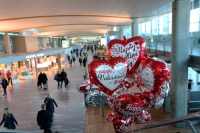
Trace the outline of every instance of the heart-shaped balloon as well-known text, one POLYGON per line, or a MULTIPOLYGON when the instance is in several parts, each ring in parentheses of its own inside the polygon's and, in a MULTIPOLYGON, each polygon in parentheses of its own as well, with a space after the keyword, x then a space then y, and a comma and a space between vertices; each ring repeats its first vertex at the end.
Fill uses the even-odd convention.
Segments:
POLYGON ((144 39, 138 36, 131 38, 125 41, 123 40, 111 40, 108 44, 108 55, 112 57, 118 57, 120 56, 126 58, 129 64, 129 73, 132 72, 134 72, 137 68, 140 62, 145 55, 146 51, 146 43, 144 39))
POLYGON ((107 94, 113 92, 124 80, 127 75, 128 65, 128 63, 125 58, 121 57, 112 58, 112 57, 107 60, 94 60, 90 63, 89 68, 90 81, 99 87, 101 91, 102 91, 107 94))
POLYGON ((114 102, 117 98, 119 96, 122 94, 124 94, 128 93, 128 90, 124 84, 122 84, 112 93, 113 94, 109 96, 108 101, 109 101, 108 104, 111 109, 114 109, 114 102))
POLYGON ((133 94, 123 94, 117 97, 117 98, 114 103, 114 111, 117 112, 118 115, 124 118, 127 118, 132 117, 139 114, 141 111, 147 108, 150 100, 145 97, 143 97, 142 93, 137 93, 133 94))
POLYGON ((153 60, 155 59, 148 58, 142 61, 141 62, 137 70, 136 69, 137 73, 138 74, 142 81, 142 84, 139 84, 143 86, 144 91, 148 92, 152 92, 152 93, 160 95, 161 91, 161 87, 164 83, 169 81, 170 79, 170 72, 167 66, 164 62, 153 60))
POLYGON ((116 117, 113 121, 113 126, 115 130, 116 133, 122 133, 126 131, 130 126, 132 123, 133 119, 131 118, 124 118, 116 117))

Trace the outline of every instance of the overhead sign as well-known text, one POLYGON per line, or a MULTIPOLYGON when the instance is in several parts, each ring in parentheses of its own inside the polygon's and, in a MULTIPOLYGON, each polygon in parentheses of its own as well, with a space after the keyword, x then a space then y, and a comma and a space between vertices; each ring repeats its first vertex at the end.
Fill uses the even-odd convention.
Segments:
POLYGON ((40 57, 44 56, 44 53, 39 53, 37 54, 27 55, 26 58, 27 59, 40 57))

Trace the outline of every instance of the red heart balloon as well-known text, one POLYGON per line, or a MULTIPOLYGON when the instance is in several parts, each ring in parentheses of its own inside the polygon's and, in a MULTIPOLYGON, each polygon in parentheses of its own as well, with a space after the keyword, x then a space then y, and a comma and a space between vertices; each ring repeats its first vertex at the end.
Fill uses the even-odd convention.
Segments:
POLYGON ((110 58, 107 60, 94 60, 90 63, 89 68, 90 81, 99 87, 101 91, 102 91, 107 94, 110 93, 112 93, 124 80, 127 75, 128 63, 125 58, 121 57, 118 57, 114 58, 110 58))
POLYGON ((116 133, 122 133, 128 129, 132 123, 133 119, 131 118, 126 118, 116 117, 113 121, 113 126, 115 130, 116 133))
POLYGON ((132 72, 134 72, 137 68, 140 62, 145 55, 146 57, 146 43, 144 39, 138 36, 134 37, 133 37, 125 41, 123 40, 111 40, 108 44, 108 55, 112 57, 116 57, 120 56, 126 58, 129 64, 129 73, 132 72))
POLYGON ((144 91, 148 92, 152 92, 154 94, 160 94, 162 84, 169 81, 170 79, 170 72, 166 64, 160 61, 157 61, 153 59, 149 58, 146 59, 142 61, 141 62, 137 70, 136 69, 137 73, 142 81, 142 84, 139 84, 143 86, 144 91))
POLYGON ((139 114, 140 112, 148 107, 149 103, 150 100, 148 98, 144 97, 143 97, 142 93, 137 93, 133 94, 123 94, 117 97, 117 98, 114 102, 114 111, 117 112, 118 115, 124 118, 127 118, 132 117, 139 114))

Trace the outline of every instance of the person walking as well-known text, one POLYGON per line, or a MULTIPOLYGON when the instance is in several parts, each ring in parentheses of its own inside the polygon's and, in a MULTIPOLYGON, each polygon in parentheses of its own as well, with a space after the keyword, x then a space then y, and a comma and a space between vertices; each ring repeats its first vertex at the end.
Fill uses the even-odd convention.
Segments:
POLYGON ((58 70, 57 73, 54 78, 54 80, 56 80, 58 84, 58 89, 60 86, 60 84, 61 76, 58 70))
POLYGON ((38 77, 38 79, 37 86, 42 88, 42 73, 41 71, 38 77))
POLYGON ((86 66, 86 61, 87 63, 86 57, 84 57, 83 62, 84 69, 86 66))
POLYGON ((9 112, 9 110, 10 109, 6 108, 4 110, 3 118, 0 124, 0 127, 4 122, 4 127, 8 129, 13 129, 13 131, 16 127, 15 124, 18 125, 18 123, 15 118, 13 114, 9 112))
POLYGON ((2 86, 4 90, 4 95, 3 93, 4 96, 8 94, 7 93, 6 90, 8 85, 8 81, 3 77, 2 78, 2 86))
POLYGON ((76 51, 76 57, 80 56, 79 55, 78 51, 76 51))
POLYGON ((82 57, 79 57, 79 61, 81 67, 82 64, 82 57))
POLYGON ((63 68, 62 71, 60 75, 61 75, 61 87, 62 89, 63 80, 66 88, 66 82, 67 74, 64 70, 63 68))
POLYGON ((72 67, 73 58, 72 60, 71 58, 70 63, 70 67, 72 67))
POLYGON ((73 63, 75 64, 76 59, 73 55, 72 60, 73 58, 73 63))
POLYGON ((41 127, 39 128, 44 130, 44 133, 52 133, 51 128, 52 118, 52 114, 47 110, 46 109, 46 104, 42 104, 41 106, 42 110, 39 111, 37 115, 37 124, 41 127))
POLYGON ((44 103, 46 103, 46 110, 50 111, 50 112, 52 115, 53 117, 54 109, 54 104, 57 108, 58 106, 55 100, 53 99, 51 94, 49 93, 46 98, 45 97, 44 103))
POLYGON ((47 84, 48 80, 46 73, 43 72, 42 77, 42 81, 44 89, 45 91, 48 87, 48 82, 47 84))
POLYGON ((12 80, 12 75, 10 71, 9 69, 6 74, 8 81, 8 86, 10 82, 13 87, 12 80))
POLYGON ((70 60, 70 56, 68 54, 67 59, 68 57, 68 63, 70 60))

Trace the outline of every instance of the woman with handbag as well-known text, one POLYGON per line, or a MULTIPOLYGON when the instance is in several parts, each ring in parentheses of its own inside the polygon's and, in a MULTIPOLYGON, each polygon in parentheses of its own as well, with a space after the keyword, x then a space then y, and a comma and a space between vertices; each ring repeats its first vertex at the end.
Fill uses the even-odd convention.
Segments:
POLYGON ((15 127, 16 129, 15 124, 18 125, 18 123, 14 117, 13 114, 10 113, 8 108, 4 109, 5 113, 3 114, 3 118, 0 124, 0 127, 4 122, 4 127, 6 127, 8 129, 13 129, 14 131, 15 127))

